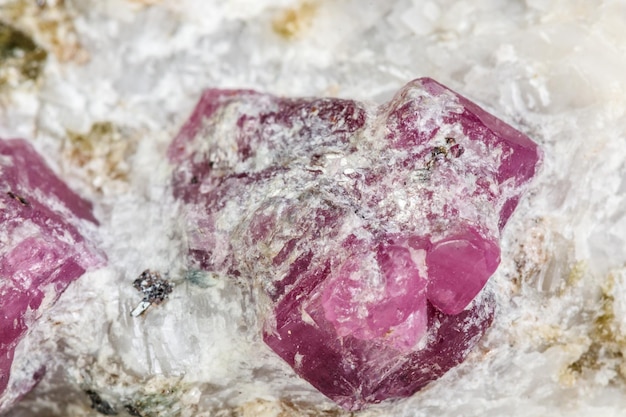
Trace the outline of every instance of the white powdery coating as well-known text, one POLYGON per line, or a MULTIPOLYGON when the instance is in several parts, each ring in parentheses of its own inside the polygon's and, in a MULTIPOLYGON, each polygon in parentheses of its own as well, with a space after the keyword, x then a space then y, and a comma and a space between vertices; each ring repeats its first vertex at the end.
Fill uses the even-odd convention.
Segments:
MULTIPOLYGON (((618 365, 600 361, 600 368, 573 372, 570 367, 592 346, 602 292, 611 276, 617 339, 623 338, 626 315, 624 284, 626 220, 626 47, 625 6, 619 1, 578 2, 533 0, 522 1, 462 0, 363 2, 357 0, 312 2, 316 11, 300 33, 289 41, 272 32, 272 21, 288 5, 298 8, 298 2, 285 0, 189 1, 162 0, 147 8, 132 0, 75 1, 76 29, 92 60, 83 65, 60 64, 51 56, 41 92, 34 89, 3 93, 0 103, 0 135, 29 137, 61 168, 60 140, 67 130, 88 131, 91 124, 105 119, 136 133, 140 140, 133 162, 131 194, 105 194, 96 209, 104 227, 109 266, 72 284, 55 309, 19 348, 26 352, 62 352, 46 359, 54 371, 14 414, 35 417, 42 406, 53 415, 96 416, 79 385, 84 382, 115 398, 140 388, 148 390, 179 380, 183 368, 188 382, 203 380, 217 386, 191 386, 178 396, 185 415, 202 415, 193 409, 234 409, 241 415, 278 416, 280 405, 252 402, 283 397, 325 405, 323 398, 292 375, 291 371, 238 322, 255 327, 237 289, 222 283, 206 289, 180 282, 167 302, 135 320, 127 316, 140 299, 131 282, 145 268, 167 271, 180 278, 180 255, 184 250, 176 218, 161 202, 167 195, 168 168, 164 164, 164 149, 190 111, 203 87, 248 88, 293 96, 335 95, 381 102, 411 79, 427 75, 474 99, 539 142, 545 151, 543 170, 531 194, 523 200, 504 232, 503 263, 490 284, 498 295, 499 311, 493 328, 467 362, 410 399, 362 414, 391 416, 535 416, 624 415, 626 396, 618 365), (166 376, 149 383, 145 373, 159 370, 166 376), (188 312, 207 314, 191 322, 181 319, 188 312), (46 408, 46 402, 57 402, 57 408, 46 408)), ((65 178, 76 188, 83 184, 75 178, 65 178)))

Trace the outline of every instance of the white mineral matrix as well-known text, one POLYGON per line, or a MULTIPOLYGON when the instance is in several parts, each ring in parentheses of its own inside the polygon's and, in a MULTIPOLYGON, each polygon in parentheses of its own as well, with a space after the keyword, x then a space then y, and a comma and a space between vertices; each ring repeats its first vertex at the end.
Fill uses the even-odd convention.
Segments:
POLYGON ((329 96, 383 103, 411 79, 428 76, 463 94, 537 142, 545 153, 541 172, 502 232, 501 264, 487 286, 495 295, 497 308, 493 325, 464 363, 411 398, 372 408, 358 415, 424 416, 489 415, 537 416, 623 415, 625 403, 622 354, 625 330, 624 177, 626 70, 623 2, 466 1, 312 2, 282 1, 139 1, 118 0, 70 2, 1 0, 0 9, 1 33, 13 33, 10 55, 5 38, 0 36, 0 138, 28 138, 55 172, 83 198, 95 202, 94 213, 102 229, 100 245, 110 263, 71 284, 51 311, 41 318, 14 354, 25 359, 21 369, 36 369, 45 362, 47 374, 9 416, 98 416, 111 401, 131 406, 114 410, 120 415, 325 415, 342 414, 335 405, 302 380, 260 340, 253 303, 241 289, 208 276, 188 276, 183 261, 183 229, 167 188, 171 169, 164 158, 167 146, 190 113, 203 88, 247 88, 283 96, 329 96), (145 297, 132 284, 146 270, 157 271, 174 286, 169 298, 135 318, 130 315, 145 297))

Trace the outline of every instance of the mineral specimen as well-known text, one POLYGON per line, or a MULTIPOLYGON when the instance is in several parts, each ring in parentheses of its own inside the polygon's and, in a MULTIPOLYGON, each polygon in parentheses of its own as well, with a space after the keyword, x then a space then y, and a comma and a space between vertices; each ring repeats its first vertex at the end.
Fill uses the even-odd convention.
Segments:
POLYGON ((386 399, 409 396, 462 361, 493 320, 494 302, 488 291, 477 296, 500 262, 499 238, 525 187, 535 174, 541 156, 538 148, 529 138, 428 77, 410 82, 388 103, 376 108, 349 100, 333 99, 292 99, 238 90, 207 90, 170 148, 169 157, 176 166, 173 182, 174 195, 184 202, 191 266, 252 284, 265 299, 263 336, 266 343, 314 387, 346 409, 357 409, 386 399))
POLYGON ((0 413, 36 384, 37 380, 43 376, 45 369, 39 369, 33 374, 12 379, 11 370, 16 346, 43 312, 51 306, 70 283, 78 278, 89 268, 93 268, 104 261, 103 257, 85 237, 81 231, 83 222, 96 223, 90 204, 75 194, 57 177, 28 143, 22 140, 0 140, 0 413))
POLYGON ((133 286, 144 295, 144 296, 140 304, 131 312, 131 316, 135 317, 141 315, 150 305, 155 304, 157 305, 163 302, 173 290, 173 286, 166 280, 162 278, 159 272, 149 270, 145 270, 141 274, 134 282, 133 286))
POLYGON ((17 29, 1 21, 0 22, 0 89, 4 86, 14 87, 17 83, 29 80, 35 81, 41 76, 47 55, 46 51, 37 45, 28 35, 17 29))

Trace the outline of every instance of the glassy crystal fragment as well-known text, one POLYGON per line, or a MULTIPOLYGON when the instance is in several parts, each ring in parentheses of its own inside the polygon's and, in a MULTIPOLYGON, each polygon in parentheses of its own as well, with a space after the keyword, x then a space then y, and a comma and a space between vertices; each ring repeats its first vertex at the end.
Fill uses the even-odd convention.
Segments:
POLYGON ((58 178, 29 144, 22 140, 0 140, 0 412, 6 409, 18 398, 29 390, 43 375, 43 370, 39 370, 25 379, 11 377, 11 370, 16 346, 46 309, 50 308, 69 284, 78 278, 87 270, 103 263, 103 257, 81 233, 81 222, 96 223, 90 203, 79 197, 58 178))
POLYGON ((207 90, 170 148, 169 156, 176 166, 173 183, 175 196, 184 202, 191 266, 250 282, 266 296, 263 336, 266 343, 312 385, 346 409, 356 409, 387 399, 409 396, 462 361, 492 322, 494 307, 490 294, 479 293, 500 262, 499 235, 517 204, 524 187, 536 173, 541 151, 529 138, 437 82, 426 78, 409 83, 388 103, 378 107, 340 99, 292 99, 238 90, 207 90))

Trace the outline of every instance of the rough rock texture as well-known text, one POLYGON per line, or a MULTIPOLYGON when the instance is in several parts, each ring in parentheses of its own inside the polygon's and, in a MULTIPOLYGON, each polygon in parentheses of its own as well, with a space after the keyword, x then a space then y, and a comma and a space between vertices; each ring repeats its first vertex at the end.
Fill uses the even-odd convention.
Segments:
POLYGON ((81 221, 96 222, 89 203, 75 194, 57 177, 28 143, 21 140, 0 140, 0 412, 6 409, 18 398, 34 386, 46 370, 42 368, 25 378, 11 378, 11 366, 13 362, 15 348, 44 310, 50 308, 67 286, 82 275, 86 270, 102 263, 104 258, 81 233, 81 221))
POLYGON ((348 410, 387 399, 408 396, 462 361, 492 320, 494 304, 487 295, 472 302, 497 267, 500 259, 499 234, 518 202, 523 186, 534 176, 540 156, 537 146, 527 137, 431 79, 422 79, 409 83, 387 104, 375 110, 353 101, 334 99, 286 99, 245 91, 210 90, 204 93, 192 116, 170 148, 170 158, 178 164, 174 182, 175 195, 185 202, 191 259, 197 268, 253 281, 271 301, 264 331, 265 342, 315 387, 348 410))

